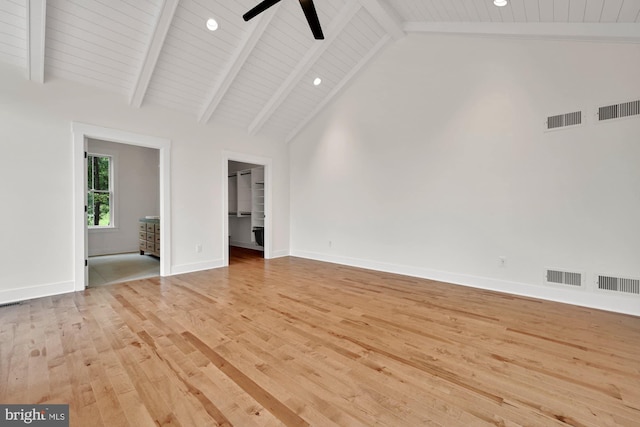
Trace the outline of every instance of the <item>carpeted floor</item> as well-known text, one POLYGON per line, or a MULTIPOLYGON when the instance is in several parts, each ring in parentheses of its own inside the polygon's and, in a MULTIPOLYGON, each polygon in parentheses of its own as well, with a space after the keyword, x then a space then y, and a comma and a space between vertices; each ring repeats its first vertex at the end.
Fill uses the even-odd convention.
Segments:
POLYGON ((159 276, 160 272, 160 263, 158 258, 148 255, 142 255, 134 253, 89 257, 89 287, 106 285, 133 280, 151 277, 159 276))

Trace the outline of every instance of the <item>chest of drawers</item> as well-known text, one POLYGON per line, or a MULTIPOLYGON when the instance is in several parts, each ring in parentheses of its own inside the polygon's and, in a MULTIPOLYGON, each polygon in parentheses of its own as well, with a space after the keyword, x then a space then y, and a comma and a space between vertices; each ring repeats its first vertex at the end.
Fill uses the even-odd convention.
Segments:
POLYGON ((159 219, 155 219, 141 218, 139 221, 139 250, 141 255, 146 254, 152 255, 160 257, 160 223, 159 219))

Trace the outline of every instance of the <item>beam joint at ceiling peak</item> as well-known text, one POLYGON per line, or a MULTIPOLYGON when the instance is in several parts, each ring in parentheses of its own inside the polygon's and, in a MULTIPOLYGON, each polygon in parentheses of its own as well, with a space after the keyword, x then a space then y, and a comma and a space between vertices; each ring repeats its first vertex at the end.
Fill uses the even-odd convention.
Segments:
POLYGON ((332 99, 338 95, 349 82, 353 80, 358 73, 367 65, 388 42, 392 39, 390 35, 385 34, 374 46, 351 70, 316 107, 306 118, 304 118, 294 130, 290 132, 286 138, 287 143, 291 142, 304 128, 332 99))
POLYGON ((274 94, 268 101, 249 126, 248 132, 253 135, 257 133, 265 123, 275 112, 299 82, 321 56, 331 45, 342 31, 355 16, 362 7, 358 1, 347 2, 338 13, 336 18, 331 22, 325 32, 326 36, 324 40, 315 41, 312 47, 305 55, 274 94))
POLYGON ((406 34, 403 28, 403 22, 396 10, 385 0, 358 0, 362 5, 386 31, 394 40, 398 40, 404 37, 406 34))

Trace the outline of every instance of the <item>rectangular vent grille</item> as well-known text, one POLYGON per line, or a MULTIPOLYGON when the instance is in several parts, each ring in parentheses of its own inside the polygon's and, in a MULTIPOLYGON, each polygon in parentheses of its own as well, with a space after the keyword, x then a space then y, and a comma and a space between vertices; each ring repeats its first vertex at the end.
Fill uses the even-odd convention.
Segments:
POLYGON ((22 303, 18 301, 19 302, 15 302, 0 304, 0 308, 3 307, 18 305, 19 305, 22 303))
POLYGON ((576 112, 568 113, 559 115, 551 116, 547 117, 547 130, 556 129, 564 127, 580 125, 582 122, 582 114, 581 110, 576 112))
POLYGON ((567 272, 558 270, 546 270, 546 282, 554 284, 561 284, 582 287, 582 273, 567 272))
POLYGON ((640 296, 640 280, 636 279, 632 279, 608 276, 599 275, 597 285, 599 289, 610 291, 622 292, 635 294, 640 296))
POLYGON ((598 120, 601 121, 640 115, 640 99, 635 101, 627 102, 623 103, 600 107, 598 111, 598 120))

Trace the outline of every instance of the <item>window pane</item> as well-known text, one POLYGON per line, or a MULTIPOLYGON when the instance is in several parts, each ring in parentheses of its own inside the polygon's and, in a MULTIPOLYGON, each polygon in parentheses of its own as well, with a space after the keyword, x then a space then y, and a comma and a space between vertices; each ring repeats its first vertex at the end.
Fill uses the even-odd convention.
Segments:
POLYGON ((100 194, 101 201, 100 210, 100 219, 99 226, 111 226, 110 209, 110 200, 109 194, 100 194))
POLYGON ((93 226, 111 226, 110 193, 96 193, 90 191, 88 197, 88 225, 93 226))
POLYGON ((110 170, 109 163, 110 157, 95 157, 96 161, 94 163, 94 168, 93 172, 94 180, 94 189, 108 191, 109 189, 109 184, 110 170))
POLYGON ((107 156, 91 155, 87 155, 87 180, 88 186, 87 205, 87 223, 89 226, 96 227, 112 226, 111 209, 111 194, 110 190, 111 184, 111 157, 107 156))

